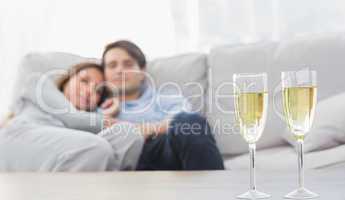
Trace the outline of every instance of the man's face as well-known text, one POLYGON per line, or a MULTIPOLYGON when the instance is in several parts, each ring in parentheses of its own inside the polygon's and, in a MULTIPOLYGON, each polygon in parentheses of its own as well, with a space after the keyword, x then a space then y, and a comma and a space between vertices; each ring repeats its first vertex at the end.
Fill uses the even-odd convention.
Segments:
POLYGON ((105 74, 105 78, 111 90, 117 90, 125 95, 134 93, 138 91, 144 79, 144 71, 140 69, 140 68, 136 60, 129 55, 126 51, 120 48, 113 48, 106 53, 104 57, 105 74))

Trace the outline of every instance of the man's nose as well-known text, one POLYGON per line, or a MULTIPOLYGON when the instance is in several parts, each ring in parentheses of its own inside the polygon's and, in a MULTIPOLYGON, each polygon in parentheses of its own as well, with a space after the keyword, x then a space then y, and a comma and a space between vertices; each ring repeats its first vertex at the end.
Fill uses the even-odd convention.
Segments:
POLYGON ((119 65, 115 70, 116 74, 123 74, 124 70, 124 67, 121 65, 119 65))

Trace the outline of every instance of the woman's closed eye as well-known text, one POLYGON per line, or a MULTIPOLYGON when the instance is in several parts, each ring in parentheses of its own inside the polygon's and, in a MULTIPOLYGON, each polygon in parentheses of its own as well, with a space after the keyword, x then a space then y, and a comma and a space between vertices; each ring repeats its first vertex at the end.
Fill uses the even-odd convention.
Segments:
POLYGON ((83 84, 88 84, 90 82, 89 78, 85 77, 82 77, 80 80, 80 82, 85 83, 83 84))

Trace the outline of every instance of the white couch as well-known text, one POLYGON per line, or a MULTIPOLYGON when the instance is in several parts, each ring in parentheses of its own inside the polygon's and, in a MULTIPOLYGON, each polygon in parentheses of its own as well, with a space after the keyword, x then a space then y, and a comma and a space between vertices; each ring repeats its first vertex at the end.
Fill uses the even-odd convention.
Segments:
MULTIPOLYGON (((222 130, 219 126, 226 124, 231 128, 234 122, 233 114, 224 112, 221 110, 229 111, 233 110, 233 98, 229 97, 216 98, 216 94, 231 94, 233 89, 230 84, 219 87, 223 82, 231 82, 233 73, 246 72, 268 72, 270 100, 268 120, 262 138, 258 143, 257 164, 258 168, 286 170, 297 168, 297 161, 294 149, 289 143, 288 134, 285 123, 276 115, 273 109, 272 99, 273 91, 280 81, 280 72, 286 70, 298 70, 304 67, 309 67, 318 72, 318 98, 320 102, 321 108, 317 109, 314 127, 306 142, 306 168, 318 169, 323 168, 345 168, 345 112, 339 112, 345 109, 345 99, 342 94, 338 97, 329 98, 345 91, 345 34, 340 33, 329 35, 313 35, 277 43, 269 42, 245 45, 222 46, 212 49, 209 54, 194 53, 159 59, 149 62, 147 70, 153 77, 158 86, 167 82, 174 82, 181 86, 184 94, 192 103, 195 110, 200 112, 207 117, 213 129, 219 147, 225 159, 226 167, 231 170, 248 168, 247 145, 239 135, 228 129, 222 130), (187 84, 191 82, 199 84, 187 84)), ((22 80, 31 73, 43 73, 53 69, 65 68, 86 58, 66 53, 52 53, 31 53, 24 58, 20 70, 19 80, 22 80), (27 71, 27 65, 35 66, 34 71, 27 71)), ((22 81, 18 81, 16 87, 20 89, 22 81)))

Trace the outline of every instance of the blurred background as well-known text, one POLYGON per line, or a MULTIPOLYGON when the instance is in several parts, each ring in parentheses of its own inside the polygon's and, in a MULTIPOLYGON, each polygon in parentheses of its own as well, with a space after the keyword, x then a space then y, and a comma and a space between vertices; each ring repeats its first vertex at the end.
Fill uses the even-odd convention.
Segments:
POLYGON ((90 57, 100 57, 105 44, 118 39, 128 39, 137 43, 144 51, 150 60, 159 57, 163 57, 190 52, 207 52, 211 47, 226 44, 253 43, 263 41, 277 41, 291 38, 295 36, 311 33, 339 32, 344 31, 345 11, 345 1, 341 0, 220 0, 115 0, 108 1, 102 0, 34 0, 30 1, 18 0, 0 0, 0 86, 0 115, 6 114, 9 103, 15 78, 18 64, 22 56, 31 51, 62 51, 90 57))

